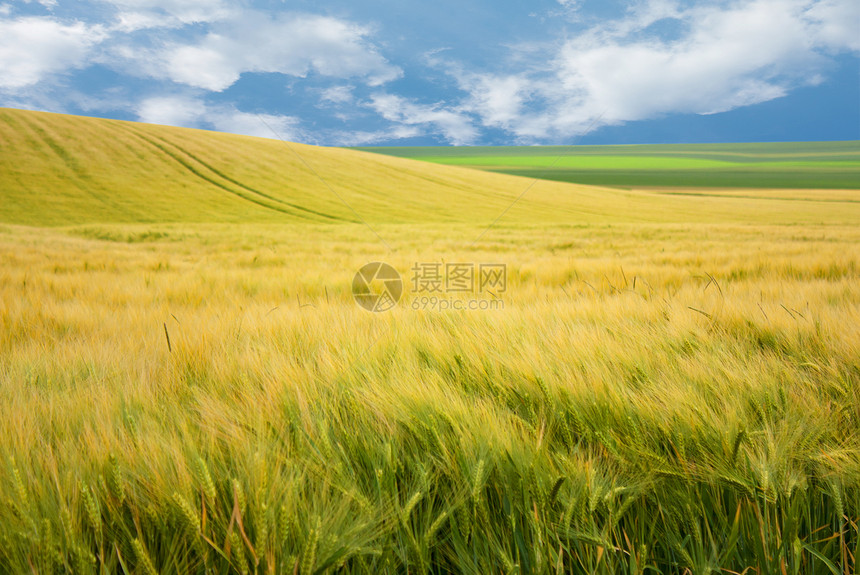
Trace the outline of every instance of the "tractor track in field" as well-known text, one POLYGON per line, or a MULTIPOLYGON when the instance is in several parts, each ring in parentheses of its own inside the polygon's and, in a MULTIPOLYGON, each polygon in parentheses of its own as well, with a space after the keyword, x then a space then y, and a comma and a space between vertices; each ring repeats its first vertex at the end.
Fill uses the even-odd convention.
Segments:
MULTIPOLYGON (((63 162, 63 165, 75 176, 69 180, 73 185, 97 202, 119 212, 128 214, 128 210, 120 204, 111 200, 109 193, 98 193, 94 186, 105 192, 93 179, 91 175, 83 168, 78 160, 40 125, 34 120, 24 117, 22 121, 24 127, 30 130, 34 137, 33 141, 36 145, 40 143, 44 144, 43 150, 47 149, 63 162)), ((5 120, 10 123, 11 118, 5 118, 5 120)))
POLYGON ((170 158, 196 177, 236 197, 264 208, 308 221, 319 222, 319 218, 337 221, 351 221, 319 212, 278 199, 254 189, 226 176, 218 170, 213 168, 183 148, 167 140, 160 138, 156 141, 132 128, 124 127, 126 131, 157 149, 170 158), (186 159, 182 158, 179 154, 183 154, 213 173, 216 177, 209 176, 186 159), (260 199, 236 190, 216 178, 224 179, 231 184, 255 195, 260 197, 260 199), (171 151, 167 146, 174 148, 177 152, 171 151), (283 204, 283 207, 272 203, 283 204))
POLYGON ((161 137, 157 137, 157 139, 177 149, 221 178, 247 191, 260 196, 269 200, 292 208, 328 219, 341 222, 358 223, 351 220, 345 219, 289 202, 266 193, 251 187, 237 180, 232 178, 182 147, 161 137))

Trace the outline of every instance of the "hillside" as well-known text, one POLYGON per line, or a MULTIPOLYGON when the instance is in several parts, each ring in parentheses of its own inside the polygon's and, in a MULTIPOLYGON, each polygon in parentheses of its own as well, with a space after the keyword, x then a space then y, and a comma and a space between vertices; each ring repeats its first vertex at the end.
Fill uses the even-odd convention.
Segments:
POLYGON ((725 198, 668 196, 648 191, 620 190, 547 181, 434 164, 347 149, 325 148, 205 131, 0 108, 0 222, 34 226, 62 226, 103 223, 230 222, 277 223, 336 223, 365 221, 371 223, 490 223, 514 203, 503 219, 508 223, 681 222, 745 222, 766 220, 773 223, 854 222, 860 219, 860 205, 849 200, 801 202, 742 197, 725 198))

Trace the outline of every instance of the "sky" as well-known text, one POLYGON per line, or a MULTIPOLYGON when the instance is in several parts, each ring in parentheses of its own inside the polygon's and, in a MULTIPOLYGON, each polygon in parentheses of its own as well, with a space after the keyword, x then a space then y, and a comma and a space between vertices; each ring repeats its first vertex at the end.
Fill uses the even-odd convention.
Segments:
POLYGON ((433 2, 406 0, 249 0, 238 2, 219 0, 29 0, 0 2, 0 106, 192 127, 332 146, 614 144, 772 141, 860 140, 860 3, 856 0, 748 0, 744 1, 618 0, 437 0, 433 2))

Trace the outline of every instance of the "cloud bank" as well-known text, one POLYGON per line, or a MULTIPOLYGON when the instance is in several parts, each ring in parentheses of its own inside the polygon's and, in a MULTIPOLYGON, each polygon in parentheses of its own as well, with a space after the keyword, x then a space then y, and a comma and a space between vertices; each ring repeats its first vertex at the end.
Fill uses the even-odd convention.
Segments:
POLYGON ((241 9, 226 0, 95 0, 79 2, 80 9, 46 0, 38 4, 0 5, 0 103, 43 102, 51 95, 59 112, 73 102, 119 100, 117 95, 80 94, 68 89, 65 101, 59 96, 78 73, 98 66, 124 79, 147 82, 142 90, 125 89, 126 104, 116 104, 143 121, 216 129, 272 137, 256 111, 239 111, 241 100, 222 96, 242 94, 243 76, 274 75, 296 89, 305 107, 341 122, 339 128, 308 128, 308 118, 285 107, 260 112, 284 134, 331 144, 356 144, 427 135, 452 144, 482 143, 489 131, 519 143, 568 142, 590 129, 677 114, 712 114, 780 98, 796 88, 823 82, 836 55, 860 53, 860 4, 854 0, 771 0, 696 2, 669 0, 641 0, 617 17, 590 20, 582 15, 583 3, 576 0, 558 0, 555 16, 568 19, 562 35, 518 45, 498 45, 498 63, 492 70, 445 50, 428 53, 421 68, 386 47, 384 26, 326 14, 264 10, 251 0, 241 9), (400 91, 402 82, 417 79, 451 85, 443 97, 400 91))
POLYGON ((191 44, 171 43, 158 56, 165 64, 164 70, 167 77, 174 82, 213 91, 221 91, 231 86, 246 72, 278 73, 302 78, 312 71, 324 76, 336 78, 361 78, 373 87, 400 77, 401 71, 389 63, 366 39, 370 30, 355 24, 328 17, 304 14, 294 14, 270 16, 255 12, 244 12, 241 18, 216 25, 198 42, 191 44))
POLYGON ((65 24, 48 18, 26 17, 14 19, 0 19, 0 71, 0 88, 13 89, 23 88, 37 84, 51 74, 85 66, 94 48, 108 36, 101 25, 89 26, 80 22, 65 24))
POLYGON ((598 126, 656 118, 673 113, 711 114, 779 98, 798 86, 820 83, 830 53, 860 50, 856 28, 860 23, 860 4, 848 1, 804 2, 792 0, 759 0, 751 2, 705 4, 683 8, 679 4, 660 0, 644 4, 623 19, 594 27, 547 50, 547 65, 510 74, 468 73, 457 67, 453 73, 467 96, 466 107, 484 126, 503 129, 523 141, 548 139, 562 140, 598 126), (675 38, 660 32, 668 28, 680 31, 675 38))

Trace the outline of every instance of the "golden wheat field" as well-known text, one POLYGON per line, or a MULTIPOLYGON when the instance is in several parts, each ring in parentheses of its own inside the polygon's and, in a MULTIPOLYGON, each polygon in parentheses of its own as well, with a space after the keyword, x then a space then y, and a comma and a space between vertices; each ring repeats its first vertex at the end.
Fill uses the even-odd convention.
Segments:
POLYGON ((180 129, 0 109, 0 450, 0 571, 12 573, 608 573, 854 573, 860 544, 860 204, 851 191, 789 190, 691 195, 546 182, 369 154, 180 129), (423 293, 415 269, 454 264, 504 266, 506 283, 493 289, 423 293), (353 295, 355 273, 368 262, 387 262, 402 275, 403 294, 396 308, 374 314, 358 306, 353 295), (443 309, 478 299, 484 309, 443 309))

